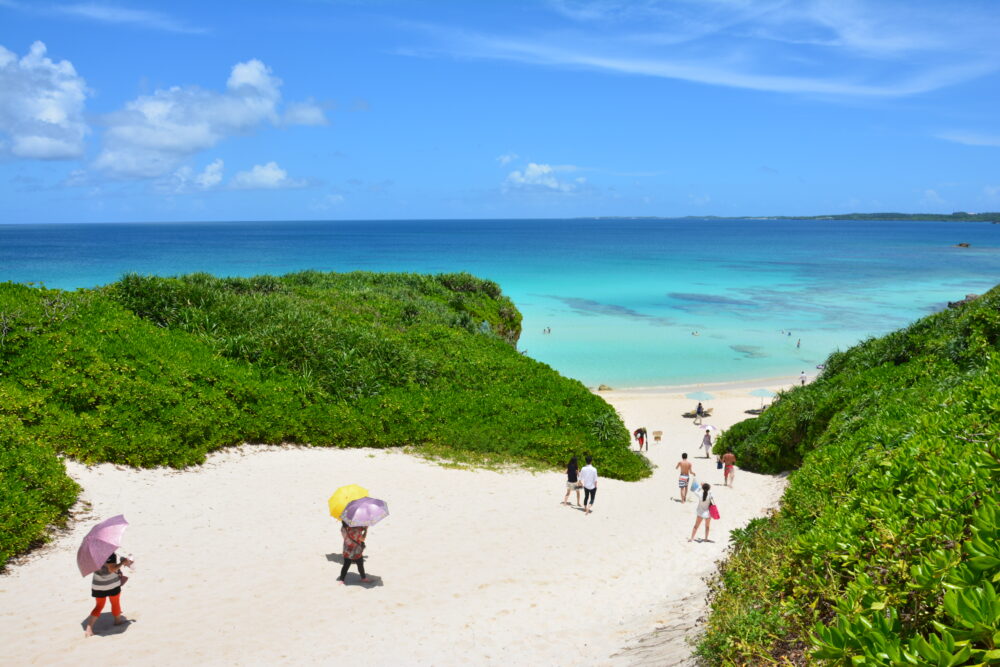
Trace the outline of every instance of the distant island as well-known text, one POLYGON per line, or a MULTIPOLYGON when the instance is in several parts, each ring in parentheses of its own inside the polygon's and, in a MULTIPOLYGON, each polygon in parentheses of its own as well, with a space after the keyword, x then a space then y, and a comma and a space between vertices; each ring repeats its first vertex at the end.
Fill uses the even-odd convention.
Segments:
POLYGON ((595 216, 580 219, 613 220, 656 220, 701 219, 746 220, 848 220, 871 221, 947 221, 970 222, 989 222, 1000 225, 1000 212, 985 212, 981 213, 961 212, 954 212, 950 214, 881 212, 879 213, 856 213, 832 215, 804 216, 719 216, 714 215, 669 217, 665 216, 595 216))

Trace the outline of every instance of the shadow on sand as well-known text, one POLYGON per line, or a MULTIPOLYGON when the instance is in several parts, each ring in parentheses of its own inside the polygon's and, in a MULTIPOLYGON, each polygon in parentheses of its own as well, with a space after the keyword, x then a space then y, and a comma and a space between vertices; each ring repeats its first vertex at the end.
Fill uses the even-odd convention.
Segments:
MULTIPOLYGON (((369 580, 367 583, 360 580, 360 575, 353 571, 347 574, 345 585, 359 586, 367 589, 384 586, 383 581, 381 577, 370 573, 366 573, 369 580)), ((330 553, 325 555, 328 561, 343 566, 344 560, 342 553, 330 553)), ((365 561, 368 557, 363 557, 365 561)))
MULTIPOLYGON (((136 621, 127 618, 126 622, 120 625, 115 625, 113 614, 106 612, 100 615, 94 626, 94 636, 109 636, 122 634, 127 631, 128 627, 136 621)), ((89 614, 81 623, 81 629, 85 632, 90 618, 89 614)))

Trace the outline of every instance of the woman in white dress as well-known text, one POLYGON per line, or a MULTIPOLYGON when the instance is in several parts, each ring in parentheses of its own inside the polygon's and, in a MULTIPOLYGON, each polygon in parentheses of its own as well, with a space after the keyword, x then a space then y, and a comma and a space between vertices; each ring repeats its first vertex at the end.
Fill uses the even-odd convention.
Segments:
POLYGON ((696 533, 700 524, 704 521, 705 529, 705 534, 704 541, 708 541, 709 537, 710 524, 712 519, 711 510, 714 500, 710 490, 712 485, 706 483, 701 486, 701 497, 696 508, 696 519, 689 542, 693 541, 696 533))

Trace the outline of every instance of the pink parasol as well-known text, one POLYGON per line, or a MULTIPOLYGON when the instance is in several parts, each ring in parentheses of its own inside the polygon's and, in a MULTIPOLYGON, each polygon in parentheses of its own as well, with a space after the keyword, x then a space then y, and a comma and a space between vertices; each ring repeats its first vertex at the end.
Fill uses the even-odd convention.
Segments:
POLYGON ((94 526, 84 538, 78 550, 77 557, 77 563, 82 576, 86 576, 100 569, 120 545, 125 528, 129 525, 123 515, 116 515, 94 526))

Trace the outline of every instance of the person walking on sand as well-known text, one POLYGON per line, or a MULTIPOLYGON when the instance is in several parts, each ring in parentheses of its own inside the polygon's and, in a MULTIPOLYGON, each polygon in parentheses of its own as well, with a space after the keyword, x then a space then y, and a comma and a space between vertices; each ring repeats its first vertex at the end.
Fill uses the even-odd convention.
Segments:
POLYGON ((711 509, 714 504, 714 499, 710 491, 711 485, 706 483, 701 486, 701 497, 696 508, 696 519, 689 542, 694 540, 699 525, 704 521, 705 529, 705 536, 703 541, 709 541, 709 535, 710 525, 712 518, 711 509))
POLYGON ((693 474, 692 468, 693 464, 688 459, 688 453, 682 453, 681 459, 674 468, 680 471, 678 483, 681 503, 686 503, 690 479, 693 474))
POLYGON ((736 457, 731 451, 727 451, 722 457, 722 461, 724 469, 724 485, 731 488, 734 478, 734 465, 736 461, 736 457))
POLYGON ((706 429, 703 438, 702 442, 702 446, 705 450, 705 458, 707 459, 711 458, 711 454, 713 445, 710 429, 706 429))
POLYGON ((119 564, 116 553, 112 553, 101 568, 92 574, 92 595, 95 599, 95 606, 91 612, 85 632, 86 637, 93 636, 95 624, 102 612, 107 600, 110 599, 112 613, 114 617, 114 626, 123 625, 129 621, 122 614, 120 603, 120 597, 122 585, 127 579, 120 571, 123 566, 132 566, 133 560, 124 557, 119 564))
POLYGON ((587 465, 582 468, 579 474, 579 477, 584 489, 584 513, 590 515, 595 500, 597 488, 598 474, 597 470, 592 464, 592 456, 587 454, 586 459, 587 465))
POLYGON ((365 541, 368 527, 353 527, 342 521, 341 533, 343 538, 343 563, 340 575, 337 580, 346 585, 346 576, 352 563, 356 563, 362 582, 367 583, 371 581, 366 575, 363 560, 363 552, 366 546, 365 541))
POLYGON ((576 495, 576 503, 577 507, 581 507, 580 496, 580 484, 578 478, 578 460, 576 456, 572 456, 567 465, 567 484, 565 496, 562 504, 569 505, 568 499, 571 491, 575 491, 576 495))
POLYGON ((803 387, 806 384, 807 378, 806 374, 803 370, 800 374, 800 383, 803 387))

